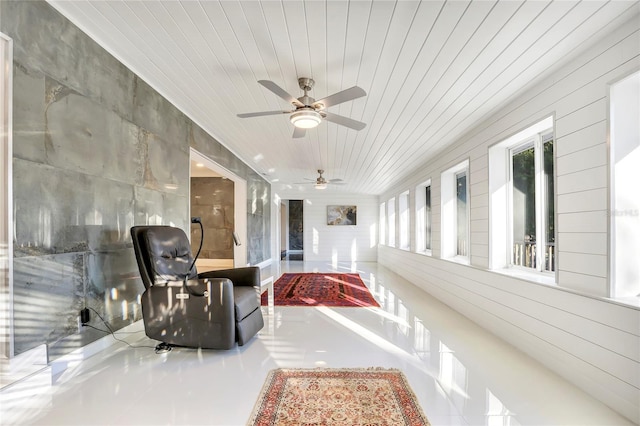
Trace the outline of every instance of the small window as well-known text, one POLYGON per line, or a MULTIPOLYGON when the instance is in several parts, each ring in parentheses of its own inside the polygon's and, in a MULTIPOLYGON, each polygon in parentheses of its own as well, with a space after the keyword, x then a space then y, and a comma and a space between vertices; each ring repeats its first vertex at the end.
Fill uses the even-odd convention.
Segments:
POLYGON ((510 160, 511 170, 510 189, 511 201, 510 211, 511 223, 511 265, 551 272, 555 270, 554 208, 553 153, 553 135, 549 129, 549 133, 538 135, 511 150, 510 160))
POLYGON ((468 197, 467 184, 467 172, 466 170, 457 174, 455 183, 456 187, 456 239, 457 243, 456 248, 456 255, 465 257, 468 256, 469 236, 469 216, 468 211, 469 207, 467 201, 468 197))
POLYGON ((442 173, 441 185, 442 237, 442 258, 451 259, 465 263, 469 262, 470 233, 469 214, 469 183, 468 185, 469 174, 468 170, 469 164, 468 159, 442 173))
POLYGON ((399 225, 400 229, 399 242, 399 247, 405 250, 409 250, 410 246, 410 225, 409 202, 409 192, 407 191, 399 196, 399 225))
POLYGON ((548 273, 549 279, 556 278, 554 272, 556 268, 555 229, 554 146, 553 117, 549 117, 497 144, 489 149, 489 184, 491 209, 490 224, 491 243, 490 250, 490 268, 495 269, 504 269, 515 268, 523 272, 548 273))
POLYGON ((432 250, 432 220, 431 197, 431 185, 425 186, 425 201, 424 222, 425 220, 424 230, 425 234, 424 239, 424 244, 425 250, 432 250))
POLYGON ((432 221, 431 188, 431 182, 430 180, 417 186, 416 189, 415 201, 416 207, 415 211, 416 241, 416 251, 419 253, 431 254, 432 244, 432 221))
POLYGON ((390 199, 387 203, 387 208, 388 230, 388 244, 391 248, 396 246, 396 238, 395 234, 396 224, 395 225, 396 218, 395 201, 395 197, 390 199))
POLYGON ((386 244, 386 203, 384 202, 380 204, 379 213, 379 240, 382 245, 386 244))
POLYGON ((640 132, 638 132, 638 118, 640 114, 640 71, 635 73, 611 85, 610 100, 610 124, 611 132, 610 155, 611 208, 610 217, 611 252, 610 261, 611 296, 620 299, 629 299, 636 304, 640 295, 640 267, 638 261, 640 257, 640 200, 638 186, 640 179, 640 132))

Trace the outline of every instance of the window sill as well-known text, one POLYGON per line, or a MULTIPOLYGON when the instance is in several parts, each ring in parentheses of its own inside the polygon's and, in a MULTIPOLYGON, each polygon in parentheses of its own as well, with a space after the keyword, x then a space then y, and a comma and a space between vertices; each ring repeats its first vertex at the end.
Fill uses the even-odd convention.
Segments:
POLYGON ((507 268, 503 269, 496 269, 492 271, 505 275, 545 285, 556 286, 555 277, 554 275, 543 274, 538 272, 531 272, 516 268, 507 268))
POLYGON ((421 251, 416 251, 416 254, 432 257, 432 250, 423 250, 421 251))
POLYGON ((469 257, 463 256, 456 256, 452 257, 443 259, 454 263, 458 263, 458 264, 470 266, 470 261, 469 257))

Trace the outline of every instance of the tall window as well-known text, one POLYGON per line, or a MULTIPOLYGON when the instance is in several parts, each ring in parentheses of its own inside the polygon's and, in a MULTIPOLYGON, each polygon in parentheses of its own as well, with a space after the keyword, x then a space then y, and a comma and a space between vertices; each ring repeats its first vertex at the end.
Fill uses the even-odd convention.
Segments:
POLYGON ((420 253, 431 254, 432 244, 432 227, 431 204, 431 181, 429 180, 417 186, 415 192, 415 224, 416 252, 420 253))
POLYGON ((387 208, 388 230, 388 245, 392 247, 396 247, 396 240, 395 231, 396 227, 395 224, 396 218, 395 201, 395 197, 390 199, 387 203, 387 208))
POLYGON ((379 238, 380 244, 386 244, 386 203, 384 202, 380 204, 379 213, 379 233, 380 237, 379 238))
POLYGON ((432 250, 432 226, 431 191, 431 184, 425 187, 425 193, 424 216, 424 246, 425 250, 432 250))
POLYGON ((470 228, 469 221, 469 171, 469 161, 467 160, 442 173, 441 182, 441 195, 442 257, 456 260, 465 263, 469 262, 469 251, 470 243, 469 232, 470 228))
POLYGON ((610 151, 611 210, 610 214, 611 240, 610 288, 612 297, 621 298, 633 298, 637 301, 640 296, 640 228, 640 200, 638 186, 640 179, 640 132, 638 126, 638 118, 640 114, 640 72, 636 72, 611 86, 610 99, 610 120, 611 136, 610 151))
POLYGON ((399 206, 399 225, 400 229, 399 242, 399 248, 407 250, 410 248, 410 230, 409 203, 409 192, 407 191, 400 195, 398 200, 399 206))
POLYGON ((455 175, 456 197, 456 251, 456 256, 468 256, 469 236, 469 224, 468 205, 467 174, 466 170, 455 175))
POLYGON ((537 134, 511 150, 511 236, 512 244, 511 265, 529 268, 545 271, 554 271, 555 267, 554 199, 554 184, 553 135, 550 129, 544 133, 537 134))
POLYGON ((549 117, 495 145, 489 149, 489 183, 491 210, 490 223, 491 236, 490 263, 491 269, 518 268, 525 271, 538 272, 555 272, 556 255, 555 244, 555 210, 553 117, 549 117))

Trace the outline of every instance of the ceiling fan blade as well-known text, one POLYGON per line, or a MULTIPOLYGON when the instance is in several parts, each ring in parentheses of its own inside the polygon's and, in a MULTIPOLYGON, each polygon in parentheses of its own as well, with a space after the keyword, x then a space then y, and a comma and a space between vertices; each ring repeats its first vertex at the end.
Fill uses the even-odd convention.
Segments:
POLYGON ((336 179, 331 179, 327 181, 330 183, 335 183, 342 182, 343 180, 339 178, 334 178, 336 179))
POLYGON ((286 101, 298 107, 304 106, 303 104, 275 83, 269 80, 259 80, 258 83, 262 85, 266 88, 286 101))
POLYGON ((348 127, 355 130, 361 130, 365 128, 366 124, 362 122, 346 117, 339 115, 326 112, 321 113, 324 115, 326 120, 341 125, 348 127))
POLYGON ((261 112, 247 113, 237 114, 238 117, 242 118, 246 118, 262 116, 279 115, 284 114, 288 114, 291 112, 289 111, 265 111, 261 112))
POLYGON ((301 138, 305 136, 306 134, 306 129, 302 128, 295 127, 294 130, 292 137, 295 138, 301 138))
POLYGON ((357 86, 354 86, 319 100, 314 103, 314 107, 319 104, 322 104, 324 108, 326 108, 348 101, 362 97, 366 96, 366 92, 361 88, 357 86))

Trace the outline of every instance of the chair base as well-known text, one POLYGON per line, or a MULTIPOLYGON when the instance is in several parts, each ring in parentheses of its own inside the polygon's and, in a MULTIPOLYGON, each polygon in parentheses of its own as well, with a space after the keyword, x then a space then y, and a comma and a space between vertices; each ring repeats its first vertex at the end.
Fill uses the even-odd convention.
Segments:
POLYGON ((242 346, 252 339, 264 326, 264 322, 261 310, 262 309, 258 308, 240 322, 236 325, 236 334, 238 345, 242 346))

